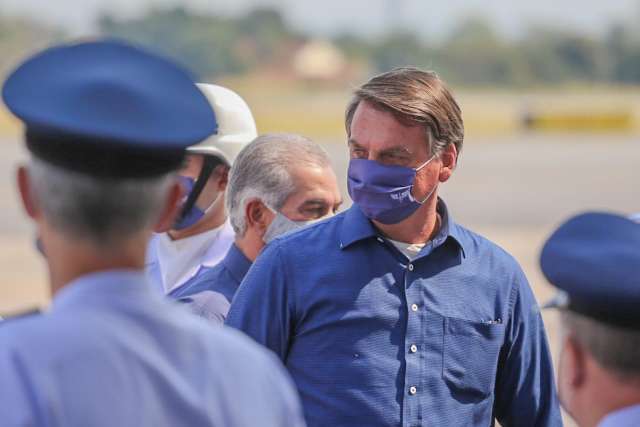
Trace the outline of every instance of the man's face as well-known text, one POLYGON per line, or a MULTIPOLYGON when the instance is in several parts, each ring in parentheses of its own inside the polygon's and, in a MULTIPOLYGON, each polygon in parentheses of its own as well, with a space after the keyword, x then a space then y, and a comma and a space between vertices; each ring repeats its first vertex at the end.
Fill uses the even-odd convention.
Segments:
MULTIPOLYGON (((366 101, 361 101, 354 114, 350 130, 349 147, 351 159, 364 159, 373 160, 382 164, 417 168, 429 160, 431 156, 428 149, 425 132, 423 126, 407 126, 400 122, 389 112, 375 108, 372 104, 366 101)), ((439 172, 443 164, 437 157, 417 173, 412 192, 414 199, 421 200, 427 196, 439 182, 439 172)))
MULTIPOLYGON (((218 199, 220 193, 224 191, 224 187, 220 183, 222 175, 222 171, 225 167, 221 165, 214 169, 205 186, 198 198, 196 204, 200 209, 205 210, 210 207, 212 203, 218 199)), ((180 175, 188 178, 192 178, 195 182, 198 179, 204 162, 204 156, 199 154, 188 154, 186 157, 184 166, 179 172, 180 175)))
POLYGON ((293 221, 308 221, 317 220, 332 215, 337 212, 342 201, 335 174, 331 167, 325 167, 305 165, 301 165, 292 169, 291 174, 296 186, 296 190, 287 198, 280 212, 293 221))

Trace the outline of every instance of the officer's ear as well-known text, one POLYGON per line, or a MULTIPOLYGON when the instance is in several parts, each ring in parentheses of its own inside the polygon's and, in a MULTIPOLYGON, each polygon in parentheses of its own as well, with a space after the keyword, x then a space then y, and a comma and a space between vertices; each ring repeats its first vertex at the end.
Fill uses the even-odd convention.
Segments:
POLYGON ((176 179, 170 187, 170 188, 165 199, 166 201, 163 207, 160 215, 154 227, 154 231, 157 233, 161 233, 169 231, 175 223, 176 219, 180 212, 179 212, 181 205, 181 201, 184 196, 184 188, 176 179))
POLYGON ((253 229, 261 238, 265 233, 267 228, 273 219, 274 215, 260 199, 252 199, 245 205, 245 218, 247 229, 253 229))
POLYGON ((23 206, 28 216, 36 221, 40 216, 40 210, 33 194, 33 190, 27 167, 23 166, 20 166, 17 171, 16 175, 17 183, 23 206))
POLYGON ((457 164, 458 154, 457 149, 454 144, 450 143, 447 146, 439 156, 442 166, 439 175, 439 181, 444 183, 451 177, 455 168, 457 164))
POLYGON ((574 336, 569 335, 564 339, 566 340, 563 349, 563 353, 564 363, 563 367, 565 377, 565 381, 573 390, 582 388, 587 380, 587 364, 588 366, 587 355, 585 349, 577 340, 574 336))

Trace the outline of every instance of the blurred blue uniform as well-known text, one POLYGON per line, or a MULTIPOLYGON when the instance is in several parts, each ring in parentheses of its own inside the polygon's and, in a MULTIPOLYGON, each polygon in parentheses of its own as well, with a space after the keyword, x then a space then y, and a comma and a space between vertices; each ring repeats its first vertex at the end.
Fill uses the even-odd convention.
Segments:
POLYGON ((233 243, 227 254, 220 264, 213 267, 204 267, 191 279, 183 285, 171 292, 169 296, 189 305, 193 313, 217 323, 223 323, 226 317, 232 299, 241 282, 251 266, 251 261, 233 243))
MULTIPOLYGON (((557 296, 546 304, 544 308, 558 308, 607 327, 612 335, 612 343, 607 342, 600 331, 584 343, 576 339, 587 354, 598 349, 614 347, 619 350, 620 332, 625 332, 625 337, 640 336, 640 229, 639 218, 629 218, 606 212, 586 212, 570 218, 557 228, 545 243, 540 256, 541 270, 549 282, 558 289, 557 296)), ((579 411, 588 411, 592 415, 604 409, 608 411, 599 422, 597 427, 640 427, 640 386, 633 378, 638 378, 637 351, 622 354, 618 350, 615 362, 603 363, 598 355, 590 354, 589 359, 595 359, 603 373, 621 385, 620 389, 614 386, 597 397, 598 401, 586 402, 593 406, 587 409, 582 404, 567 408, 574 416, 584 415, 579 411), (628 392, 635 389, 635 394, 628 392)), ((590 391, 583 391, 583 395, 588 395, 590 391)))
MULTIPOLYGON (((301 411, 293 386, 276 359, 241 334, 213 327, 155 292, 146 280, 144 270, 100 270, 101 260, 96 258, 87 264, 93 272, 85 274, 74 271, 69 283, 57 283, 51 309, 44 314, 4 320, 0 327, 0 427, 44 426, 121 427, 136 426, 303 426, 301 411)), ((218 130, 212 108, 187 71, 166 59, 119 41, 93 41, 49 48, 27 60, 10 75, 3 88, 3 99, 12 112, 26 124, 26 145, 33 157, 53 167, 80 174, 106 185, 115 181, 159 180, 177 170, 184 161, 186 149, 218 130)), ((75 262, 63 253, 47 254, 50 265, 53 258, 68 268, 75 262)), ((129 224, 132 233, 149 231, 146 224, 129 224)), ((53 226, 54 232, 66 239, 71 231, 53 226)), ((83 210, 85 217, 97 221, 90 213, 100 205, 83 210)))
POLYGON ((112 271, 85 276, 68 285, 57 294, 50 310, 45 314, 5 321, 0 329, 0 423, 3 427, 24 426, 240 426, 303 426, 303 422, 298 400, 291 383, 276 359, 240 334, 225 328, 214 328, 158 295, 147 284, 141 271, 112 271))

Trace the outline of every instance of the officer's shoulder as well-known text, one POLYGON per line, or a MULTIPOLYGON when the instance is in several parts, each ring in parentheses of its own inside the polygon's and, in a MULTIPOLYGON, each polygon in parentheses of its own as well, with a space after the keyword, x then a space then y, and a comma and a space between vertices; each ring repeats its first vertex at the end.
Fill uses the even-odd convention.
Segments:
POLYGON ((42 321, 43 315, 39 309, 34 308, 26 310, 12 313, 7 315, 3 315, 0 321, 0 347, 8 347, 12 343, 17 346, 20 347, 28 343, 30 337, 37 335, 44 325, 42 321))
POLYGON ((0 327, 12 324, 15 325, 18 321, 33 318, 41 314, 41 310, 37 308, 31 308, 26 310, 25 310, 5 315, 5 314, 0 315, 0 327))

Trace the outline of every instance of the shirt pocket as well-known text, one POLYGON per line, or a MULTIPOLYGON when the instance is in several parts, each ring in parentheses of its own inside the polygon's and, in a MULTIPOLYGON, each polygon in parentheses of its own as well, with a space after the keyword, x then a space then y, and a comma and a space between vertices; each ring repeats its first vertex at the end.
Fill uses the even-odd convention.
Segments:
POLYGON ((474 322, 456 318, 444 317, 443 369, 443 378, 456 394, 474 399, 485 398, 493 392, 495 381, 500 350, 504 339, 504 324, 496 323, 474 322))

